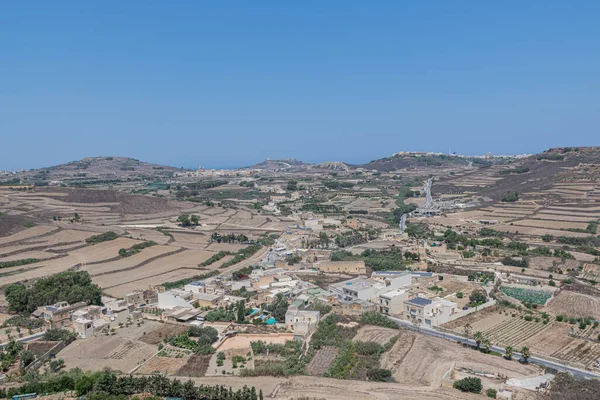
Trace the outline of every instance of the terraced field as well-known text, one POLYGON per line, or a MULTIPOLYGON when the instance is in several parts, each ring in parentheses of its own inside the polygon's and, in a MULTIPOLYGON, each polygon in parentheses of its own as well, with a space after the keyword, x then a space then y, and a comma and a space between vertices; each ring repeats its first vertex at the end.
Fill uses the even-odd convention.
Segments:
POLYGON ((517 347, 522 345, 528 339, 540 332, 548 328, 549 325, 541 322, 527 321, 518 317, 512 317, 482 332, 484 337, 488 338, 493 342, 505 347, 510 346, 517 347))
POLYGON ((552 356, 571 363, 581 364, 587 368, 591 368, 596 360, 600 359, 600 344, 588 341, 583 341, 579 340, 577 341, 573 341, 568 345, 551 355, 552 356))

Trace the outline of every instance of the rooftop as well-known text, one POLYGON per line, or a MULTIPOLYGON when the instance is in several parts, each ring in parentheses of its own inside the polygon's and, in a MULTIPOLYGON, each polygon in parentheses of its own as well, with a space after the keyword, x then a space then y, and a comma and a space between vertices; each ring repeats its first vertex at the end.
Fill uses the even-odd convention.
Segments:
POLYGON ((425 306, 431 304, 432 302, 431 300, 420 297, 415 297, 415 298, 408 300, 408 303, 419 306, 425 306))
POLYGON ((391 298, 405 294, 409 291, 405 289, 396 289, 398 290, 393 290, 382 294, 379 296, 386 298, 391 299, 391 298))

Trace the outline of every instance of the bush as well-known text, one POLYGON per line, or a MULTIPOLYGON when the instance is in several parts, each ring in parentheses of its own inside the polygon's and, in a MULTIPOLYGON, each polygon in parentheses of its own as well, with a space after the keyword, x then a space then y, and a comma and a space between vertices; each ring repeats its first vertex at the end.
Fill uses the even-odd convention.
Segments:
POLYGON ((109 231, 104 233, 97 235, 92 236, 86 239, 86 243, 91 244, 95 244, 107 241, 115 240, 119 237, 115 232, 109 231))
POLYGON ((367 376, 370 381, 384 382, 390 380, 392 376, 392 372, 388 369, 374 368, 367 371, 367 376))
POLYGON ((367 311, 361 315, 360 321, 367 324, 381 326, 394 329, 399 329, 398 325, 394 322, 389 319, 382 314, 372 311, 367 311))
POLYGON ((453 387, 460 390, 464 392, 481 393, 482 387, 481 379, 473 377, 468 377, 458 380, 453 383, 453 387))
POLYGON ((486 393, 487 397, 496 399, 495 398, 497 397, 497 390, 490 388, 486 390, 486 393))
POLYGON ((501 198, 502 202, 514 202, 518 200, 519 200, 519 193, 517 192, 508 192, 502 199, 501 198))

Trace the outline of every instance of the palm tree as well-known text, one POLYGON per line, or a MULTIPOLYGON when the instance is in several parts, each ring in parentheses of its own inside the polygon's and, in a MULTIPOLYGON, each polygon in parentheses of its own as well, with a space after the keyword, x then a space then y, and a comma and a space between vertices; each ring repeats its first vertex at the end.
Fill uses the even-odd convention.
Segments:
POLYGON ((490 351, 491 345, 491 341, 489 338, 485 338, 481 340, 483 341, 482 342, 483 348, 486 353, 489 353, 490 351))
POLYGON ((523 346, 520 352, 523 360, 523 362, 527 363, 529 358, 531 357, 531 353, 528 347, 527 346, 523 346))
POLYGON ((508 346, 505 350, 505 355, 508 360, 511 360, 514 352, 514 348, 512 346, 508 346))
POLYGON ((480 349, 480 346, 483 339, 483 333, 480 331, 476 331, 473 336, 476 343, 477 349, 480 349))

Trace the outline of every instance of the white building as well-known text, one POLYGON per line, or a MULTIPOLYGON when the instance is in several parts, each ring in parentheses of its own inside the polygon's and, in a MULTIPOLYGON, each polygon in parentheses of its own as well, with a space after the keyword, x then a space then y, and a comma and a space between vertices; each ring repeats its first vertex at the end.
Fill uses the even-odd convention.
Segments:
POLYGON ((287 328, 296 334, 305 335, 313 331, 320 320, 320 312, 312 310, 299 310, 297 306, 291 305, 285 315, 285 323, 287 328))
POLYGON ((407 299, 408 301, 409 293, 408 289, 397 289, 387 292, 383 293, 379 295, 378 304, 378 311, 384 314, 389 315, 403 315, 404 303, 407 299))
POLYGON ((375 273, 369 278, 363 277, 359 277, 338 283, 329 286, 330 291, 338 294, 339 301, 344 302, 358 300, 368 301, 377 303, 380 294, 410 285, 412 280, 410 272, 400 272, 393 275, 390 274, 382 276, 375 273))
POLYGON ((189 308, 195 308, 192 304, 194 301, 193 292, 181 290, 173 289, 162 293, 158 293, 158 308, 170 310, 176 307, 189 308))
POLYGON ((440 298, 428 299, 420 297, 415 297, 404 302, 404 308, 403 313, 406 320, 415 320, 418 324, 430 327, 437 326, 449 321, 450 317, 459 311, 458 306, 456 303, 440 298))

